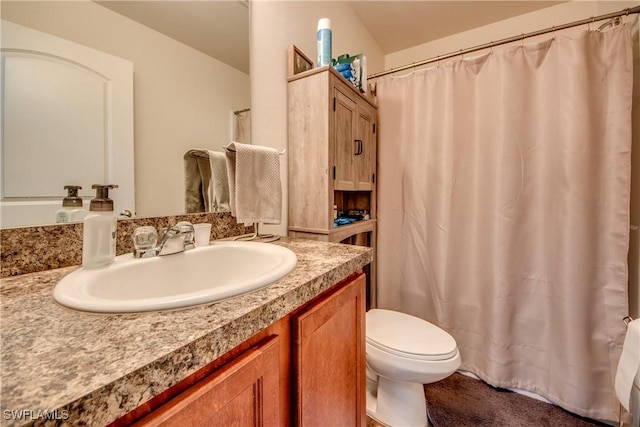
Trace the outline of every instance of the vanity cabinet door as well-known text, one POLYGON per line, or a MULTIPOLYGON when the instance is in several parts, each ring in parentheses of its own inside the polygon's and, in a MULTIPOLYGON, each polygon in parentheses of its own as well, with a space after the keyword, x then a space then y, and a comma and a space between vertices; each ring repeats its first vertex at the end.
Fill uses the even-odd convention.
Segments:
POLYGON ((215 426, 225 427, 232 426, 274 426, 279 425, 280 394, 279 389, 280 380, 279 363, 279 336, 272 335, 225 366, 153 412, 134 425, 139 426, 174 426, 178 427, 215 426))
POLYGON ((294 404, 295 412, 294 417, 296 426, 317 426, 350 427, 366 425, 365 378, 365 274, 359 276, 341 286, 293 318, 294 404))

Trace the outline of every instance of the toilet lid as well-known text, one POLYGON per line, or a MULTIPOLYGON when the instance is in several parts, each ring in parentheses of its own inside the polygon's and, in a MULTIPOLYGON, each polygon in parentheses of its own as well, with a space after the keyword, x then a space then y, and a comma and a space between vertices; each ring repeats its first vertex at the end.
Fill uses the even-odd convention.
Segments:
POLYGON ((367 343, 388 352, 402 357, 425 360, 444 360, 454 357, 457 352, 457 346, 453 337, 438 327, 422 319, 403 313, 380 309, 372 309, 366 313, 366 335, 367 343))

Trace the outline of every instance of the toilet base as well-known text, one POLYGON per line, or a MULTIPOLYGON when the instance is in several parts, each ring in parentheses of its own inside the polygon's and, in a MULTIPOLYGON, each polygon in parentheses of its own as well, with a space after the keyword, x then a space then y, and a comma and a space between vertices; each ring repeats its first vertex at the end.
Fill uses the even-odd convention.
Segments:
POLYGON ((422 384, 402 381, 396 381, 382 377, 378 377, 377 388, 375 382, 371 381, 367 381, 367 394, 366 399, 367 415, 373 419, 381 423, 391 427, 399 426, 408 427, 423 427, 427 426, 427 411, 425 399, 424 388, 422 384))

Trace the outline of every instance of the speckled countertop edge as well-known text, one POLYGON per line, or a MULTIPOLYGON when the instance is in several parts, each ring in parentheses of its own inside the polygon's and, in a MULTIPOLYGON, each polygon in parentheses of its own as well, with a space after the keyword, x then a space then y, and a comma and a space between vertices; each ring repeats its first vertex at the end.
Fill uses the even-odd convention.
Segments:
POLYGON ((193 373, 351 274, 372 261, 373 253, 370 248, 285 238, 277 244, 293 249, 298 258, 298 265, 288 276, 271 285, 256 291, 210 305, 175 311, 120 315, 91 314, 70 310, 59 305, 52 299, 52 289, 59 280, 77 267, 72 267, 25 275, 0 280, 0 325, 1 351, 0 404, 3 426, 26 425, 106 425, 193 373), (34 419, 38 411, 55 411, 60 419, 46 422, 34 419), (33 411, 24 420, 8 419, 7 411, 33 411))

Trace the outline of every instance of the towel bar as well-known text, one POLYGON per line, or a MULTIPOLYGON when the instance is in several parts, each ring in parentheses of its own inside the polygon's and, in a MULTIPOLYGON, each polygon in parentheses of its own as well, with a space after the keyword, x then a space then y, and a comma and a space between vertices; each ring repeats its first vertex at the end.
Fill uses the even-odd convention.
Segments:
MULTIPOLYGON (((237 237, 233 240, 253 241, 252 240, 262 239, 262 242, 271 242, 279 240, 281 237, 273 234, 260 234, 258 229, 259 223, 253 223, 254 231, 253 235, 245 235, 237 237)), ((229 145, 223 145, 222 148, 229 152, 236 152, 236 150, 229 148, 230 143, 229 145)), ((286 149, 285 149, 277 154, 282 155, 286 153, 286 149)))
POLYGON ((198 158, 205 160, 209 160, 209 156, 207 150, 208 149, 192 149, 188 151, 188 153, 191 157, 198 158))
MULTIPOLYGON (((223 144, 222 148, 230 152, 234 152, 236 151, 227 147, 229 146, 224 146, 223 144)), ((286 149, 283 149, 280 153, 279 151, 279 155, 284 155, 286 153, 286 149)))
POLYGON ((254 233, 251 235, 245 235, 237 237, 233 240, 250 241, 258 239, 265 239, 263 242, 267 243, 279 240, 280 236, 272 234, 260 234, 258 230, 259 223, 254 223, 254 233))

